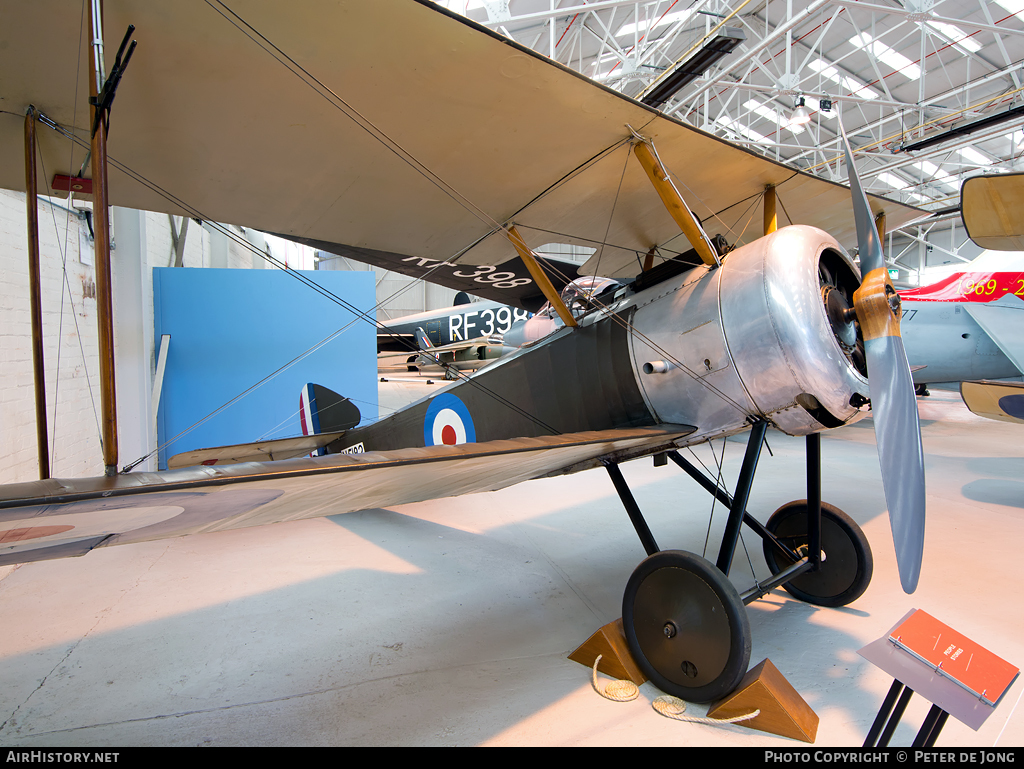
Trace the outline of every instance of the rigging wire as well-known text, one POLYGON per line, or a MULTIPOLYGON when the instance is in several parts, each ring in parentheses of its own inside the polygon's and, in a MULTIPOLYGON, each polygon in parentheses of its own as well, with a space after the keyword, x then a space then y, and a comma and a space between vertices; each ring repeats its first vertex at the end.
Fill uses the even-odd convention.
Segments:
MULTIPOLYGON (((65 226, 65 242, 61 245, 59 226, 57 222, 54 207, 50 204, 51 217, 54 224, 56 239, 62 262, 62 286, 58 325, 58 335, 56 369, 54 385, 54 397, 52 418, 51 453, 50 466, 53 468, 56 454, 57 412, 60 379, 60 368, 63 333, 64 309, 65 294, 70 304, 84 371, 99 440, 102 447, 102 433, 98 411, 81 333, 78 322, 78 318, 67 270, 67 258, 69 250, 69 225, 65 226)), ((43 167, 44 178, 48 178, 42 153, 38 156, 43 167)), ((66 223, 70 223, 71 211, 69 208, 66 213, 66 223)))
MULTIPOLYGON (((722 442, 721 457, 716 455, 713 443, 708 442, 717 467, 716 482, 716 487, 723 487, 723 471, 725 450, 727 445, 727 437, 723 437, 722 442)), ((703 554, 706 558, 708 545, 710 538, 710 534, 718 496, 712 495, 711 508, 704 546, 703 554)), ((691 454, 693 452, 691 447, 691 454)))
POLYGON ((503 226, 421 162, 388 134, 376 126, 345 100, 220 0, 204 0, 208 6, 313 89, 317 93, 351 119, 354 123, 380 142, 388 149, 484 223, 500 230, 503 226))
MULTIPOLYGON (((495 229, 490 233, 505 227, 463 196, 457 190, 428 168, 385 132, 356 110, 337 94, 226 5, 222 0, 204 0, 209 6, 270 55, 392 152, 405 161, 415 170, 425 176, 467 210, 482 221, 491 223, 495 229), (221 11, 216 6, 222 7, 227 13, 221 11)), ((579 173, 582 169, 611 152, 624 141, 628 143, 632 141, 631 137, 626 137, 582 164, 524 206, 521 211, 579 173)), ((693 379, 707 387, 744 414, 747 410, 673 358, 668 356, 682 370, 687 371, 693 379)), ((618 319, 619 323, 625 323, 627 329, 637 333, 626 320, 618 319)), ((660 348, 644 337, 653 348, 665 354, 660 348)), ((537 423, 537 418, 519 411, 537 423)), ((463 252, 473 247, 475 243, 467 247, 463 252)))
MULTIPOLYGON (((49 205, 54 227, 56 240, 62 263, 62 288, 58 319, 57 354, 55 374, 50 443, 50 469, 54 467, 56 457, 57 417, 59 398, 65 291, 70 305, 80 352, 99 442, 102 448, 102 433, 99 416, 80 329, 67 269, 67 258, 70 248, 70 224, 73 207, 74 192, 69 190, 69 204, 65 214, 64 242, 61 246, 60 231, 53 205, 49 205)), ((78 39, 72 119, 73 124, 77 122, 79 80, 81 65, 81 51, 88 2, 82 1, 78 39)), ((49 178, 46 168, 44 153, 39 152, 38 157, 43 170, 43 178, 49 178)), ((69 145, 68 168, 73 168, 74 144, 69 145)))
MULTIPOLYGON (((354 314, 359 319, 365 320, 408 347, 411 352, 422 352, 406 339, 397 335, 387 326, 370 315, 370 311, 363 311, 319 285, 314 281, 283 263, 271 254, 266 254, 222 224, 211 221, 205 214, 114 158, 108 155, 108 163, 129 177, 186 211, 190 216, 200 219, 232 241, 262 258, 306 285, 330 301, 340 305, 354 314)), ((496 400, 553 435, 559 432, 539 418, 495 392, 477 380, 471 379, 454 369, 464 379, 496 400)), ((40 121, 74 143, 84 144, 83 140, 41 112, 40 121)), ((439 269, 444 262, 440 262, 423 274, 425 279, 435 270, 439 269)), ((410 288, 406 287, 395 293, 396 296, 410 288)), ((138 465, 137 461, 130 464, 129 468, 138 465)), ((238 401, 237 397, 224 406, 238 401)), ((206 421, 211 413, 199 423, 206 421)), ((150 452, 143 460, 154 453, 150 452)))
POLYGON ((597 262, 594 270, 594 274, 600 274, 600 263, 604 250, 604 245, 608 240, 609 235, 622 186, 628 166, 629 160, 629 152, 627 149, 625 160, 620 178, 613 201, 603 241, 597 254, 597 262))
MULTIPOLYGON (((341 305, 363 319, 390 334, 409 347, 410 351, 421 352, 405 340, 394 335, 388 327, 315 283, 270 255, 264 253, 223 225, 211 221, 200 211, 109 155, 108 162, 123 173, 186 211, 195 218, 201 219, 233 241, 291 275, 330 300, 341 305)), ((612 319, 645 341, 649 346, 705 387, 744 414, 748 411, 713 385, 702 378, 618 315, 612 314, 612 319)), ((467 377, 456 369, 458 376, 486 393, 522 416, 534 422, 552 434, 559 434, 556 430, 539 418, 494 392, 477 380, 467 377)), ((40 112, 40 121, 72 141, 84 146, 84 141, 40 112)), ((549 269, 568 283, 568 277, 557 266, 549 264, 549 269)), ((424 279, 441 266, 440 262, 424 274, 424 279)), ((219 411, 235 402, 254 387, 224 405, 219 411)), ((189 431, 208 419, 211 414, 184 432, 189 431)), ((141 459, 128 466, 129 469, 137 465, 141 459)), ((149 452, 143 460, 155 452, 149 452)), ((607 306, 601 306, 607 312, 607 306)))
MULTIPOLYGON (((479 219, 492 227, 488 237, 503 226, 428 168, 397 142, 380 129, 243 19, 220 0, 205 0, 209 6, 349 118, 356 124, 479 219)), ((747 412, 744 408, 683 365, 631 326, 623 318, 613 315, 614 320, 642 338, 654 349, 661 353, 693 378, 742 412, 747 412)), ((630 137, 625 137, 571 171, 523 207, 520 211, 552 192, 622 145, 630 143, 630 137)), ((237 238, 225 228, 220 228, 231 238, 297 278, 332 301, 347 307, 346 302, 326 291, 273 258, 257 250, 246 241, 237 238)), ((153 183, 119 163, 111 161, 123 172, 157 192, 167 199, 205 219, 201 214, 153 183)), ((557 432, 520 408, 491 392, 492 396, 553 433, 557 432)), ((467 247, 447 262, 457 262, 475 243, 467 247)), ((347 305, 358 317, 370 320, 365 314, 347 305)), ((373 319, 374 325, 386 331, 387 327, 373 319)), ((74 141, 79 141, 72 133, 61 131, 74 141)), ((441 265, 440 263, 425 273, 424 278, 441 265)), ((62 130, 52 121, 48 121, 51 128, 62 130)), ((625 172, 624 166, 619 186, 620 191, 625 172)), ((551 271, 566 278, 558 268, 551 271)), ((601 244, 602 251, 607 242, 607 234, 601 244)))

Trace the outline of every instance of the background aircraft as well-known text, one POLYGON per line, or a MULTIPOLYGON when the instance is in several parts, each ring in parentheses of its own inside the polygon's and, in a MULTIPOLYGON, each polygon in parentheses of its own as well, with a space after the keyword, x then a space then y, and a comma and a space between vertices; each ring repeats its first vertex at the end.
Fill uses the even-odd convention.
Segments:
MULTIPOLYGON (((973 275, 957 284, 956 293, 970 301, 971 314, 997 334, 998 344, 1013 361, 1019 370, 1023 371, 1021 350, 1024 345, 1024 323, 1021 319, 1021 305, 1012 298, 1017 297, 1024 301, 1024 245, 1024 173, 971 177, 961 187, 961 214, 970 238, 977 244, 989 249, 991 269, 1000 271, 989 275, 973 275), (981 309, 978 302, 987 303, 987 309, 981 309), (997 260, 993 252, 1004 252, 997 260), (1006 269, 1017 271, 1006 275, 1006 269)), ((1024 422, 1024 384, 1017 382, 963 381, 960 388, 962 398, 972 412, 998 421, 1024 422)))
POLYGON ((460 371, 475 370, 512 351, 503 341, 503 335, 515 325, 526 321, 532 314, 521 308, 507 305, 491 300, 472 302, 467 294, 460 292, 456 297, 456 305, 388 320, 378 332, 378 367, 396 367, 408 371, 416 371, 425 368, 442 369, 446 379, 455 379, 460 371), (420 353, 426 350, 430 351, 428 356, 420 353))
POLYGON ((416 331, 421 328, 432 345, 439 347, 463 342, 481 337, 502 336, 516 323, 530 317, 531 313, 521 308, 490 300, 472 302, 467 295, 461 294, 466 300, 460 301, 457 295, 455 305, 405 316, 386 321, 386 331, 378 331, 378 352, 404 352, 409 350, 409 341, 416 347, 416 331))
POLYGON ((932 383, 1016 377, 1024 370, 1024 252, 984 252, 964 268, 931 285, 899 291, 903 307, 902 332, 915 384, 923 386, 932 383))

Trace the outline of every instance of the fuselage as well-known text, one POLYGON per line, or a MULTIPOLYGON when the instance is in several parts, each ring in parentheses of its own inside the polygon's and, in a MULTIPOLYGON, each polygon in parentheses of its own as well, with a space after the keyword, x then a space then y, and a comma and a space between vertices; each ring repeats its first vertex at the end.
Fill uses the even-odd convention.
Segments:
POLYGON ((1021 373, 994 341, 959 303, 947 302, 940 303, 910 301, 904 298, 901 330, 915 384, 1009 378, 1021 373))
POLYGON ((868 393, 867 380, 838 340, 822 303, 821 262, 842 276, 843 291, 855 289, 858 277, 847 254, 823 231, 808 227, 788 227, 728 254, 720 268, 698 267, 635 294, 627 285, 602 307, 582 317, 577 328, 563 328, 537 342, 379 422, 348 432, 331 451, 368 451, 571 433, 658 424, 684 424, 698 428, 685 441, 692 443, 745 430, 751 418, 762 418, 789 434, 802 435, 858 419, 868 393))

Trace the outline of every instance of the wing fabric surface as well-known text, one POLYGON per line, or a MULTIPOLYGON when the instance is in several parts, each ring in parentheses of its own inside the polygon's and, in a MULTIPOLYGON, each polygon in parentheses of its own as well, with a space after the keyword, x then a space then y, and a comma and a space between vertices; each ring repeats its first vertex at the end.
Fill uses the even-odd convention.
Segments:
POLYGON ((77 480, 48 480, 4 486, 0 494, 0 565, 81 555, 97 547, 289 521, 503 488, 526 480, 593 467, 604 458, 625 459, 668 448, 695 429, 681 424, 644 427, 361 454, 339 454, 266 463, 254 462, 77 480))
MULTIPOLYGON (((688 248, 638 163, 629 160, 629 125, 655 141, 661 158, 706 229, 738 245, 759 234, 746 226, 751 205, 770 183, 795 223, 816 225, 852 246, 855 222, 845 187, 785 167, 645 107, 459 16, 417 0, 299 0, 286 4, 244 0, 179 3, 106 0, 103 5, 107 42, 117 40, 131 23, 139 44, 113 102, 109 146, 111 204, 254 227, 355 252, 368 249, 399 265, 411 257, 461 265, 463 275, 501 299, 502 279, 475 266, 500 266, 516 256, 501 227, 512 222, 534 251, 546 243, 570 243, 599 249, 584 272, 632 278, 638 257, 656 245, 665 259, 688 248)), ((83 141, 88 139, 88 45, 75 14, 61 0, 5 1, 6 45, 0 49, 0 71, 19 75, 5 80, 0 124, 0 186, 23 190, 23 116, 30 103, 83 141)), ((87 152, 56 131, 40 128, 40 178, 77 173, 87 152)), ((886 212, 890 229, 918 216, 917 209, 872 197, 873 210, 886 212)))

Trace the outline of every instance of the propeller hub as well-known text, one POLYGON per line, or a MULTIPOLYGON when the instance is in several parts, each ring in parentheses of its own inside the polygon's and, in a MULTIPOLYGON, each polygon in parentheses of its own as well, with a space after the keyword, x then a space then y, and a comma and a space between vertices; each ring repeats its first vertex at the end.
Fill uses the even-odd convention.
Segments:
POLYGON ((822 298, 828 319, 836 338, 847 354, 855 348, 857 340, 857 333, 855 323, 856 314, 843 292, 830 285, 824 285, 822 289, 822 298))
POLYGON ((886 292, 886 297, 890 308, 894 316, 898 318, 901 317, 901 298, 892 285, 887 283, 885 288, 886 292))

